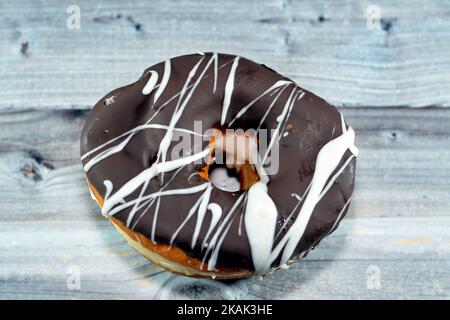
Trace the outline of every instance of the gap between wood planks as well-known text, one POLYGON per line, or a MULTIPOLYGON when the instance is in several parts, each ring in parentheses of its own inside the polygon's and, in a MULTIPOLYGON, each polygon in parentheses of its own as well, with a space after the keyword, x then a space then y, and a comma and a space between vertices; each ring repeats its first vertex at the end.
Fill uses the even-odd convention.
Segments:
POLYGON ((448 1, 442 0, 429 2, 417 1, 408 2, 380 0, 375 3, 381 11, 379 26, 375 28, 368 27, 368 11, 370 3, 353 0, 343 2, 297 1, 274 0, 262 1, 254 0, 243 2, 238 0, 201 2, 183 0, 176 3, 138 0, 131 5, 124 5, 123 1, 110 1, 100 7, 92 1, 82 0, 77 1, 81 11, 81 29, 71 30, 66 27, 66 4, 25 0, 3 2, 0 12, 0 67, 2 73, 0 80, 0 109, 37 107, 43 109, 86 108, 108 90, 135 81, 144 69, 169 57, 201 51, 210 51, 234 53, 265 64, 298 82, 301 86, 338 105, 353 106, 419 106, 438 105, 444 107, 450 106, 450 46, 450 26, 448 1))
MULTIPOLYGON (((372 217, 421 216, 450 216, 450 128, 450 109, 434 108, 419 109, 397 108, 340 108, 349 123, 355 128, 357 135, 356 143, 360 150, 360 156, 357 163, 355 193, 348 217, 354 218, 372 217)), ((87 112, 78 110, 41 111, 29 110, 23 111, 0 112, 0 142, 0 206, 8 209, 9 215, 0 215, 0 221, 22 220, 69 219, 76 217, 80 219, 90 219, 93 213, 99 213, 96 205, 90 198, 85 183, 79 157, 79 137, 87 112), (61 209, 61 199, 65 200, 65 206, 61 209)))

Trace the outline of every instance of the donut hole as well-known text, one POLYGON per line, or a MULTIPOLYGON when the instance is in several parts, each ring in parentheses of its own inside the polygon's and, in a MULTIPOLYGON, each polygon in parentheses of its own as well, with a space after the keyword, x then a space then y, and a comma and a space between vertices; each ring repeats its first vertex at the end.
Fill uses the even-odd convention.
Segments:
POLYGON ((197 174, 203 179, 211 182, 214 186, 220 190, 228 192, 235 192, 248 189, 254 184, 260 180, 254 165, 257 158, 258 144, 256 136, 248 134, 241 130, 237 132, 218 129, 216 128, 210 140, 210 152, 206 164, 197 174))
POLYGON ((210 181, 217 189, 227 192, 236 192, 249 189, 254 184, 259 181, 259 177, 253 165, 247 163, 236 165, 232 163, 214 162, 206 167, 207 175, 203 175, 203 177, 210 181))
POLYGON ((220 190, 227 192, 237 192, 241 190, 241 183, 240 178, 236 170, 227 168, 225 165, 211 165, 209 168, 209 179, 214 187, 220 190))

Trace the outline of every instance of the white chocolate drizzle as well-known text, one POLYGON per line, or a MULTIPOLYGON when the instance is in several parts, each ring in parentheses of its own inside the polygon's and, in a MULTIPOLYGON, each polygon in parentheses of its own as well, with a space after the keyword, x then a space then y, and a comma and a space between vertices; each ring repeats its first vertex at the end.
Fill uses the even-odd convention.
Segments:
POLYGON ((178 159, 170 161, 164 162, 155 162, 150 168, 146 169, 130 180, 126 183, 118 190, 108 198, 104 202, 102 209, 102 213, 105 214, 109 212, 115 205, 122 201, 142 184, 154 178, 158 174, 171 171, 180 167, 196 161, 205 157, 209 154, 209 148, 206 148, 205 150, 199 153, 193 155, 178 159))
POLYGON ((342 216, 350 203, 350 202, 352 198, 353 197, 349 197, 348 199, 340 211, 337 218, 336 219, 333 225, 330 229, 330 230, 327 235, 327 236, 331 234, 336 229, 342 218, 342 216))
MULTIPOLYGON (((129 142, 136 134, 142 130, 149 129, 159 129, 166 130, 170 127, 166 126, 157 124, 144 124, 146 125, 141 125, 118 136, 99 146, 84 154, 81 158, 82 161, 92 154, 100 150, 110 144, 124 137, 126 137, 122 142, 107 149, 101 152, 88 161, 84 166, 84 170, 87 172, 95 165, 110 156, 123 150, 129 142)), ((203 136, 203 135, 190 130, 185 129, 181 128, 173 128, 173 131, 176 131, 190 134, 203 136)))
MULTIPOLYGON (((271 261, 275 260, 282 249, 283 251, 281 262, 282 264, 287 262, 291 257, 296 247, 304 233, 314 209, 321 197, 325 186, 329 178, 340 162, 345 152, 350 149, 357 149, 354 145, 354 139, 355 135, 353 129, 350 128, 342 133, 342 135, 330 141, 322 147, 317 157, 314 175, 313 176, 310 189, 304 201, 297 218, 280 242, 274 250, 270 258, 271 261)), ((338 177, 335 176, 330 179, 329 183, 333 182, 338 177)))
POLYGON ((222 127, 225 123, 226 118, 229 106, 230 106, 231 98, 234 87, 235 77, 236 70, 239 62, 239 56, 236 56, 231 67, 231 68, 225 87, 224 97, 223 102, 221 120, 222 127))
POLYGON ((183 222, 179 227, 174 233, 171 238, 170 243, 172 245, 178 234, 198 209, 197 221, 193 235, 191 244, 191 248, 193 249, 197 241, 198 236, 204 217, 206 213, 212 189, 212 184, 208 183, 204 193, 197 201, 191 209, 183 222))
POLYGON ((150 72, 149 70, 150 76, 147 82, 142 91, 143 96, 144 95, 148 95, 153 91, 158 80, 158 73, 155 71, 151 70, 150 72))
POLYGON ((274 133, 272 133, 272 136, 268 147, 265 154, 262 159, 262 163, 264 164, 268 155, 274 144, 277 139, 278 141, 280 134, 280 129, 283 122, 286 117, 286 119, 288 118, 290 114, 290 109, 291 111, 295 100, 294 96, 298 93, 296 93, 297 89, 298 88, 294 87, 291 92, 286 102, 282 112, 278 117, 282 121, 279 121, 274 133))
POLYGON ((253 262, 256 272, 265 272, 270 266, 268 258, 271 253, 277 220, 278 215, 276 206, 271 198, 267 193, 267 185, 260 181, 253 185, 249 190, 247 203, 244 220, 248 238, 250 244, 253 262))
MULTIPOLYGON (((245 194, 241 194, 232 207, 227 213, 225 217, 218 227, 208 244, 203 258, 201 268, 203 266, 207 258, 209 253, 212 252, 212 253, 208 262, 208 270, 215 270, 217 259, 217 254, 220 249, 221 242, 219 237, 222 233, 222 238, 226 235, 233 220, 233 214, 240 204, 244 198, 245 194)), ((205 241, 208 241, 209 237, 205 237, 205 241)))
POLYGON ((218 69, 218 55, 217 53, 213 53, 214 63, 214 79, 213 94, 217 93, 216 92, 217 87, 218 69))
POLYGON ((171 65, 170 60, 166 60, 164 66, 164 71, 162 79, 160 84, 154 96, 154 99, 153 104, 155 104, 158 99, 165 89, 169 81, 170 76, 171 72, 171 65))
POLYGON ((241 108, 241 109, 233 119, 229 122, 229 126, 232 126, 234 122, 247 112, 250 107, 251 107, 264 96, 271 92, 272 91, 282 86, 289 84, 293 83, 292 82, 284 80, 278 80, 277 82, 256 98, 245 106, 241 108))
POLYGON ((301 199, 294 209, 295 211, 301 201, 304 201, 297 218, 289 229, 276 246, 272 249, 275 237, 261 237, 261 231, 272 236, 275 229, 272 225, 273 223, 273 218, 278 216, 276 206, 270 202, 270 198, 267 193, 267 189, 261 187, 261 182, 252 186, 249 191, 249 200, 247 204, 245 225, 251 249, 255 270, 261 272, 266 272, 281 253, 281 265, 286 264, 293 254, 305 231, 311 216, 316 205, 339 175, 350 162, 354 155, 350 156, 334 176, 330 177, 336 169, 340 162, 345 152, 352 149, 357 152, 354 142, 354 132, 352 128, 345 129, 345 123, 342 124, 343 131, 342 135, 326 143, 319 152, 316 163, 315 170, 310 186, 308 187, 306 197, 301 199))
MULTIPOLYGON (((238 56, 218 67, 219 56, 216 52, 209 56, 199 53, 199 59, 191 69, 180 92, 163 102, 153 115, 144 123, 102 144, 81 156, 82 161, 91 156, 84 166, 86 173, 98 163, 124 149, 135 135, 144 130, 151 129, 166 130, 165 134, 160 144, 155 162, 116 190, 109 179, 104 181, 105 191, 102 215, 111 216, 131 207, 125 225, 134 228, 139 220, 151 207, 155 205, 151 235, 151 240, 155 242, 157 220, 161 197, 185 194, 200 194, 197 200, 187 213, 185 218, 172 235, 170 245, 175 244, 177 237, 188 221, 196 215, 196 222, 190 245, 192 249, 199 244, 203 255, 202 266, 207 262, 207 270, 215 271, 220 248, 236 218, 240 213, 238 233, 240 236, 244 224, 256 273, 268 273, 276 259, 281 255, 280 268, 284 268, 292 261, 295 250, 304 235, 307 226, 317 204, 333 185, 335 181, 358 154, 358 150, 354 144, 355 135, 353 129, 347 127, 341 114, 341 135, 325 144, 318 153, 313 178, 301 197, 296 190, 289 190, 297 201, 276 235, 278 213, 277 206, 269 194, 269 178, 264 169, 264 163, 275 142, 288 134, 285 129, 291 113, 295 105, 305 94, 295 83, 285 80, 279 80, 242 108, 228 124, 230 126, 241 117, 258 101, 266 95, 273 97, 258 126, 260 128, 285 90, 291 85, 292 88, 277 119, 276 127, 264 156, 255 164, 260 180, 247 191, 240 194, 230 210, 224 212, 218 203, 209 203, 213 187, 210 181, 196 186, 177 189, 168 189, 170 183, 180 171, 188 165, 209 155, 209 147, 198 153, 174 160, 167 161, 166 156, 171 144, 173 133, 178 131, 194 135, 201 135, 190 130, 175 127, 200 83, 207 77, 206 73, 213 65, 213 93, 216 94, 218 73, 225 65, 232 63, 226 81, 220 121, 225 124, 235 85, 236 72, 240 57, 238 56), (178 99, 172 117, 167 125, 150 123, 161 110, 174 99, 178 99), (197 243, 208 211, 211 215, 210 224, 201 244, 197 243), (151 179, 160 175, 161 185, 158 191, 147 194, 151 179), (177 170, 165 184, 164 173, 177 170), (282 233, 295 214, 297 215, 289 229, 282 233), (343 157, 348 149, 352 154, 344 161, 343 157), (135 199, 129 199, 136 190, 140 191, 135 199)), ((159 77, 157 71, 149 70, 150 76, 142 91, 142 95, 149 95, 156 89, 153 100, 153 105, 158 101, 169 82, 171 73, 171 61, 166 59, 161 83, 157 84, 159 77)), ((329 233, 336 228, 350 202, 351 196, 345 203, 329 233)), ((298 254, 302 257, 306 252, 298 254)))
POLYGON ((221 217, 222 213, 222 208, 216 203, 210 203, 207 208, 211 213, 212 217, 211 218, 211 222, 208 230, 205 236, 204 240, 202 244, 202 249, 206 247, 207 243, 206 241, 209 237, 211 233, 212 232, 219 221, 221 217))

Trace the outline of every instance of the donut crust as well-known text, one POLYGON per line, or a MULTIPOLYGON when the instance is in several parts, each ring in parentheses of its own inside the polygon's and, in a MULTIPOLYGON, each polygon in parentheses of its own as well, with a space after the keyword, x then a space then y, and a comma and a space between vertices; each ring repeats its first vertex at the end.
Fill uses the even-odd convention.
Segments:
MULTIPOLYGON (((147 259, 153 263, 173 273, 198 278, 209 278, 221 280, 236 279, 250 277, 253 273, 252 271, 240 268, 227 268, 216 265, 216 271, 208 271, 206 264, 202 266, 202 262, 198 259, 188 256, 183 250, 176 246, 163 243, 155 243, 143 235, 128 228, 120 221, 113 217, 106 217, 113 225, 130 246, 147 259)), ((99 206, 103 207, 104 199, 85 176, 89 188, 99 206)))

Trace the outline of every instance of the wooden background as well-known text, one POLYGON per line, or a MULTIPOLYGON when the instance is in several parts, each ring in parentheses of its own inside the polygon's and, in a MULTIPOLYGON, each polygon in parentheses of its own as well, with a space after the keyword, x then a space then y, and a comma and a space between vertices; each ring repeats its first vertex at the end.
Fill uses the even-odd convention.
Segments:
POLYGON ((63 298, 152 299, 156 298, 281 299, 368 299, 450 298, 450 107, 450 1, 295 1, 291 0, 171 1, 10 1, 0 1, 0 299, 63 298), (79 134, 89 108, 105 93, 118 86, 134 81, 146 67, 172 56, 197 51, 219 51, 239 54, 270 66, 338 106, 356 131, 360 155, 357 167, 357 186, 349 214, 339 229, 304 260, 289 270, 278 272, 263 279, 257 277, 228 283, 175 276, 151 264, 134 252, 100 214, 100 210, 90 198, 85 184, 79 159, 79 134), (70 30, 66 26, 67 6, 77 4, 81 10, 81 29, 70 30), (367 27, 367 9, 372 2, 381 8, 380 28, 367 27), (74 286, 72 280, 80 273, 80 287, 74 286))

